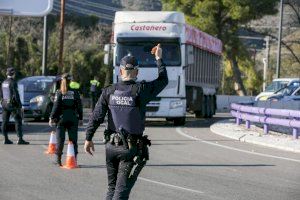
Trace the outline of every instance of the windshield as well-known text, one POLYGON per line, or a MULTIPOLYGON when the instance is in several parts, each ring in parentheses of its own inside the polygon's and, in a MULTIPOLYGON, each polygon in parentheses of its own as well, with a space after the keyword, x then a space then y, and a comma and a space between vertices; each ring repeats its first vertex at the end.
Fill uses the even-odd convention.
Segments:
POLYGON ((288 82, 289 81, 273 81, 271 84, 266 87, 265 92, 273 92, 278 90, 286 86, 287 86, 288 82))
POLYGON ((20 84, 24 85, 24 92, 35 92, 39 93, 43 92, 47 92, 50 88, 53 82, 53 80, 51 79, 40 79, 36 80, 25 80, 20 82, 20 84))
POLYGON ((291 85, 292 86, 288 86, 279 90, 276 92, 274 93, 276 94, 280 94, 284 96, 288 96, 292 94, 298 87, 299 86, 295 86, 291 85))
POLYGON ((118 43, 117 48, 116 61, 116 65, 120 65, 120 59, 127 55, 132 55, 136 57, 138 59, 139 63, 139 67, 152 67, 156 66, 155 57, 151 54, 151 50, 156 44, 160 43, 163 50, 162 57, 162 58, 167 66, 180 66, 181 64, 181 57, 180 44, 178 40, 175 40, 171 41, 160 42, 156 41, 123 41, 118 43))

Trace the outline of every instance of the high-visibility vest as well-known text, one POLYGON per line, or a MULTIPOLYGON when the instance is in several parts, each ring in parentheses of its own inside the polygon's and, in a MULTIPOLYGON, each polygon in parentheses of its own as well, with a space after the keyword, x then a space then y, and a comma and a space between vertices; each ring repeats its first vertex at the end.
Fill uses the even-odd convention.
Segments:
POLYGON ((70 86, 71 89, 79 89, 80 88, 80 84, 78 82, 72 81, 71 81, 69 86, 70 86))
POLYGON ((97 91, 97 87, 101 86, 100 85, 100 82, 96 80, 91 80, 90 83, 91 84, 90 89, 91 92, 96 92, 97 91))

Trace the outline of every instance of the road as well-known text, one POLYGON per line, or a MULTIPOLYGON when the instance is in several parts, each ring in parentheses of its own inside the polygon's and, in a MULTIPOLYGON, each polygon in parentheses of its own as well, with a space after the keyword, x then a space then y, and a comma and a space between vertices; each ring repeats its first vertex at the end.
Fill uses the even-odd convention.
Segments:
MULTIPOLYGON (((146 131, 153 143, 150 150, 150 161, 142 172, 131 194, 131 200, 201 200, 291 200, 300 199, 300 154, 292 153, 236 141, 213 134, 209 129, 210 124, 218 120, 221 120, 229 116, 219 114, 213 119, 209 120, 189 118, 185 127, 175 127, 170 123, 162 121, 152 120, 148 121, 146 131)), ((0 200, 42 200, 67 199, 78 200, 87 199, 91 200, 104 199, 105 195, 107 182, 104 152, 104 147, 100 141, 104 129, 104 125, 99 128, 94 138, 96 151, 93 157, 83 153, 84 128, 80 128, 79 139, 79 153, 78 162, 80 168, 72 170, 66 170, 55 167, 52 163, 53 157, 43 154, 47 147, 50 129, 46 123, 36 122, 29 122, 24 126, 25 138, 31 142, 30 146, 7 145, 0 145, 0 200)), ((10 134, 11 138, 16 141, 15 134, 10 134)))

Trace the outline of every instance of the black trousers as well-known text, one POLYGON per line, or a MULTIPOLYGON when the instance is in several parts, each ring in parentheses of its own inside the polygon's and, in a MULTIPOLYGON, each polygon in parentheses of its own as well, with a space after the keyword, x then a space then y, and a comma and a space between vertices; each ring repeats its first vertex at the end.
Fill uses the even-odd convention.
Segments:
POLYGON ((133 159, 136 154, 136 150, 129 150, 124 147, 126 146, 117 146, 107 143, 106 146, 106 161, 108 180, 108 190, 106 200, 125 200, 129 199, 129 195, 142 169, 146 165, 139 165, 136 169, 134 174, 129 179, 129 175, 135 163, 134 163, 133 159))
POLYGON ((58 123, 56 131, 57 143, 57 147, 56 154, 60 157, 63 153, 64 144, 65 140, 65 132, 68 131, 68 134, 69 140, 73 142, 75 155, 76 157, 78 153, 78 146, 77 142, 78 138, 78 120, 76 119, 75 119, 68 121, 60 120, 58 123))
POLYGON ((15 127, 17 134, 18 137, 21 138, 23 137, 22 122, 21 109, 13 108, 6 108, 3 104, 2 120, 3 118, 2 127, 2 132, 6 140, 8 139, 8 135, 7 126, 8 125, 10 116, 13 115, 15 122, 15 127))
POLYGON ((94 93, 91 93, 92 107, 92 109, 93 111, 98 100, 98 95, 97 94, 93 92, 94 93))

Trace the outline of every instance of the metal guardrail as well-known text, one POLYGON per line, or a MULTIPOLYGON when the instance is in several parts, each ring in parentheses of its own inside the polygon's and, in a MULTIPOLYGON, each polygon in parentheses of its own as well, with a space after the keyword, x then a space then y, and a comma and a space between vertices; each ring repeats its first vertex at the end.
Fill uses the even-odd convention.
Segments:
POLYGON ((264 132, 266 134, 268 134, 270 126, 271 125, 278 125, 292 128, 293 130, 293 137, 294 139, 298 139, 300 124, 300 111, 296 110, 277 109, 256 107, 248 106, 234 103, 232 104, 231 105, 231 112, 232 116, 236 118, 236 124, 239 125, 242 123, 242 120, 245 120, 246 124, 246 128, 249 129, 251 124, 250 123, 250 122, 254 122, 263 124, 264 132))

